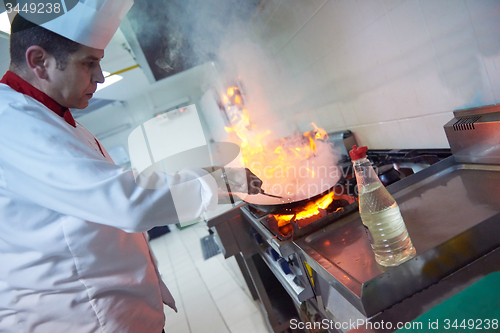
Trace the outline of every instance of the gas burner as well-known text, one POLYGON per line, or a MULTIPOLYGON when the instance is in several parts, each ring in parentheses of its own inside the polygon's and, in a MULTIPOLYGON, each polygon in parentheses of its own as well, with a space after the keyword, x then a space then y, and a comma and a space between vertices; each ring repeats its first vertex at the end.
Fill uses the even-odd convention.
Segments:
MULTIPOLYGON (((404 150, 368 150, 367 155, 383 184, 387 186, 419 171, 451 155, 450 149, 425 149, 421 150, 417 149, 406 149, 404 150)), ((354 170, 352 166, 352 162, 349 160, 339 163, 339 166, 342 170, 342 176, 337 185, 344 187, 345 193, 357 197, 356 180, 354 170)))
POLYGON ((450 149, 402 149, 400 150, 368 150, 367 155, 368 158, 374 165, 389 164, 421 165, 429 166, 437 162, 452 155, 450 149))
POLYGON ((261 223, 277 237, 281 241, 286 240, 291 238, 295 239, 311 233, 357 210, 358 203, 355 197, 346 195, 339 196, 335 196, 331 204, 325 209, 318 208, 319 213, 310 216, 296 219, 297 214, 285 216, 281 215, 269 215, 262 219, 261 223), (285 217, 285 223, 284 221, 283 217, 285 217))
MULTIPOLYGON (((319 213, 302 219, 296 219, 296 214, 288 215, 286 223, 279 222, 277 218, 248 205, 244 207, 253 218, 262 224, 281 241, 300 238, 324 227, 358 210, 357 193, 357 184, 352 162, 348 160, 339 163, 339 167, 342 171, 342 176, 334 188, 335 198, 326 209, 318 209, 319 213)), ((383 184, 387 186, 400 180, 451 155, 450 149, 429 149, 425 150, 368 150, 367 155, 383 184)))
POLYGON ((385 164, 387 165, 382 165, 376 168, 377 173, 379 178, 384 186, 387 186, 398 181, 406 176, 405 174, 395 169, 393 164, 385 164))
POLYGON ((254 218, 259 219, 268 214, 266 213, 261 211, 250 205, 248 205, 247 208, 250 213, 254 218))

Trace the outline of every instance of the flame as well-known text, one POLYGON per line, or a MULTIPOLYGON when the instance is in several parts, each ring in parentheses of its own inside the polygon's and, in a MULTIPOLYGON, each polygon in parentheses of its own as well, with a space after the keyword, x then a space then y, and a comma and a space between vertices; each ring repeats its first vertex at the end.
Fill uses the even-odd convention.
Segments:
POLYGON ((241 105, 241 97, 238 95, 236 95, 235 98, 235 102, 237 105, 241 105))
POLYGON ((290 223, 291 219, 296 215, 291 214, 293 215, 273 215, 276 219, 278 223, 278 227, 281 227, 290 223))
POLYGON ((297 221, 313 217, 320 214, 320 209, 327 209, 329 205, 333 202, 335 194, 334 192, 329 192, 329 193, 314 201, 309 203, 299 212, 295 214, 289 215, 277 215, 279 214, 271 215, 278 221, 278 228, 283 226, 290 223, 292 220, 297 221))
POLYGON ((296 219, 298 220, 307 218, 320 214, 319 208, 320 209, 326 209, 333 201, 334 196, 335 192, 331 192, 312 202, 308 203, 308 205, 300 212, 296 214, 296 219))
MULTIPOLYGON (((251 121, 248 110, 244 108, 242 94, 238 87, 232 86, 227 89, 226 94, 222 93, 221 99, 226 108, 230 122, 230 126, 224 127, 230 139, 241 147, 242 163, 253 172, 264 182, 263 189, 268 193, 290 198, 297 193, 297 188, 300 184, 290 184, 290 179, 284 174, 299 167, 316 155, 319 141, 325 141, 328 137, 326 131, 311 123, 314 129, 294 138, 292 142, 282 139, 278 141, 270 142, 270 136, 271 132, 257 127, 251 121)), ((305 182, 318 175, 314 171, 307 167, 308 175, 301 181, 305 182)))

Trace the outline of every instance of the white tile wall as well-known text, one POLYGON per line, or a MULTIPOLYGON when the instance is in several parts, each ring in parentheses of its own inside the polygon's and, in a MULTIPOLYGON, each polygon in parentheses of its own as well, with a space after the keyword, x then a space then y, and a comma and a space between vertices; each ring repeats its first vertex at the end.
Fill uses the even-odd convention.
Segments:
POLYGON ((442 127, 452 118, 452 110, 500 103, 500 0, 354 0, 271 1, 270 11, 263 10, 264 26, 260 28, 262 38, 259 43, 274 61, 278 69, 274 85, 267 87, 269 98, 273 99, 271 112, 282 118, 291 119, 299 130, 304 130, 312 120, 328 130, 352 129, 361 144, 376 148, 436 148, 449 146, 442 127))

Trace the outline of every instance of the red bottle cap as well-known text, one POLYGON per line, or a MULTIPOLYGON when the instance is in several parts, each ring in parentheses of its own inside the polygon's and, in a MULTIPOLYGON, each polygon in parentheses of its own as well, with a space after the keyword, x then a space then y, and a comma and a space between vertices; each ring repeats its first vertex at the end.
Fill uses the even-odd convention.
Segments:
POLYGON ((350 156, 352 161, 353 161, 366 157, 366 153, 368 149, 366 146, 358 148, 355 144, 352 148, 353 148, 349 153, 350 156))

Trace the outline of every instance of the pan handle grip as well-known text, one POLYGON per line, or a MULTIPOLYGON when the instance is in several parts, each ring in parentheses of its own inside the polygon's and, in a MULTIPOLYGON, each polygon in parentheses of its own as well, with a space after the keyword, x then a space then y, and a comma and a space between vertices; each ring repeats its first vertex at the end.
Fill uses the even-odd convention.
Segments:
POLYGON ((228 180, 225 169, 223 166, 221 169, 222 172, 221 177, 224 179, 231 204, 234 205, 235 203, 232 192, 231 193, 230 185, 238 185, 233 182, 229 180, 228 180))

